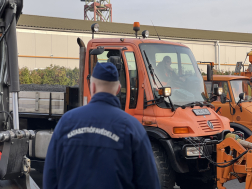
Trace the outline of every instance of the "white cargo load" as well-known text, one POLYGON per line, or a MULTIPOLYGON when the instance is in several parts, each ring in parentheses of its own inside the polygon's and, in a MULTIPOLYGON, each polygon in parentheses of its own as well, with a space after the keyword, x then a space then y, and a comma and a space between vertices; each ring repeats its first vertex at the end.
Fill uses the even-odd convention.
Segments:
POLYGON ((42 131, 37 131, 36 134, 35 139, 31 140, 30 139, 29 146, 29 156, 32 157, 41 159, 45 159, 46 157, 47 152, 48 148, 53 132, 54 131, 48 130, 40 130, 42 131))
MULTIPOLYGON (((18 97, 19 108, 19 112, 30 113, 38 113, 49 114, 50 106, 50 93, 51 93, 51 114, 64 114, 64 92, 45 92, 29 91, 20 91, 18 97)), ((9 106, 11 112, 12 109, 12 96, 10 93, 10 101, 9 106)))

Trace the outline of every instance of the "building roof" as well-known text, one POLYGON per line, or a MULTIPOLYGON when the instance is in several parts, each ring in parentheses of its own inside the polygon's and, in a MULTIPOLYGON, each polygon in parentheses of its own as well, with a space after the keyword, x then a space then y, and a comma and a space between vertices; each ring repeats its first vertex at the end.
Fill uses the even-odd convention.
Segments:
MULTIPOLYGON (((232 41, 241 42, 252 42, 252 34, 250 33, 225 32, 221 31, 202 30, 190 29, 177 28, 165 27, 160 27, 156 26, 156 29, 161 38, 163 37, 180 38, 200 40, 232 41)), ((18 22, 18 26, 21 27, 38 28, 47 29, 64 30, 84 32, 90 32, 90 28, 94 21, 87 21, 83 20, 71 19, 52 17, 41 16, 29 15, 21 15, 21 16, 18 22)), ((133 27, 133 23, 129 24, 109 22, 95 22, 100 24, 100 32, 120 34, 129 34, 134 35, 133 27)), ((150 32, 150 36, 157 36, 157 35, 153 26, 141 25, 141 31, 147 30, 150 32)))

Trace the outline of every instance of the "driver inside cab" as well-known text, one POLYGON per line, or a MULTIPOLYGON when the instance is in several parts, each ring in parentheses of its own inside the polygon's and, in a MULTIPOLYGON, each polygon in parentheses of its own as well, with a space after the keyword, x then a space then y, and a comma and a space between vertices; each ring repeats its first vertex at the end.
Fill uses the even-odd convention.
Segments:
POLYGON ((176 80, 185 81, 184 79, 178 76, 171 66, 172 63, 171 58, 170 56, 165 56, 162 61, 158 64, 157 69, 159 73, 160 77, 161 76, 160 80, 161 79, 163 85, 167 85, 167 82, 171 83, 171 80, 176 80))
POLYGON ((171 67, 172 62, 170 56, 165 56, 162 61, 157 65, 159 66, 157 66, 159 70, 163 70, 165 76, 169 78, 172 77, 176 77, 177 75, 171 67))

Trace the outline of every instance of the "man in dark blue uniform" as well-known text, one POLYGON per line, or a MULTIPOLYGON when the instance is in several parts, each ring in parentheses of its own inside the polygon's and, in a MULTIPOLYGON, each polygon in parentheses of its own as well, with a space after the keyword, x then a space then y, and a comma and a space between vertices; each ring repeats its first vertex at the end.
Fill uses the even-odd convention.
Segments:
POLYGON ((56 127, 49 146, 44 169, 43 189, 48 189, 142 189, 160 189, 159 181, 156 167, 150 143, 146 132, 138 120, 120 109, 120 103, 116 95, 120 89, 120 83, 118 80, 118 73, 116 67, 111 63, 97 63, 92 75, 90 88, 92 99, 88 105, 71 110, 62 116, 56 127))

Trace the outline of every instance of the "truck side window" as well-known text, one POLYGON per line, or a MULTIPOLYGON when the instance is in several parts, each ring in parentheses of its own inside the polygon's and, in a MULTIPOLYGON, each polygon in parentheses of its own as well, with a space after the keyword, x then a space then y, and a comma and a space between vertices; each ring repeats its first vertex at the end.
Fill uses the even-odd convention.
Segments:
POLYGON ((125 55, 129 71, 130 85, 130 101, 129 108, 132 109, 136 108, 137 103, 138 91, 138 79, 136 63, 135 56, 133 52, 125 52, 125 55))
POLYGON ((121 109, 124 110, 125 110, 126 100, 126 81, 125 68, 124 64, 122 64, 122 68, 119 74, 119 78, 121 85, 121 90, 117 96, 119 98, 121 105, 121 109))
MULTIPOLYGON (((118 50, 112 50, 108 49, 110 50, 105 50, 102 54, 98 55, 90 55, 89 70, 90 75, 92 75, 93 70, 97 62, 101 63, 106 62, 108 62, 109 57, 112 56, 120 56, 120 51, 118 50)), ((120 74, 119 81, 120 79, 121 86, 121 90, 117 96, 119 98, 121 105, 121 109, 125 110, 126 98, 126 83, 125 68, 124 64, 122 64, 122 68, 119 74, 120 74)), ((121 61, 123 62, 122 58, 121 61)))
POLYGON ((207 90, 208 97, 211 97, 211 92, 212 82, 210 81, 205 81, 206 90, 207 90))
POLYGON ((189 56, 187 55, 189 54, 185 54, 181 53, 181 61, 182 75, 193 75, 195 74, 195 70, 193 66, 192 62, 189 56))

